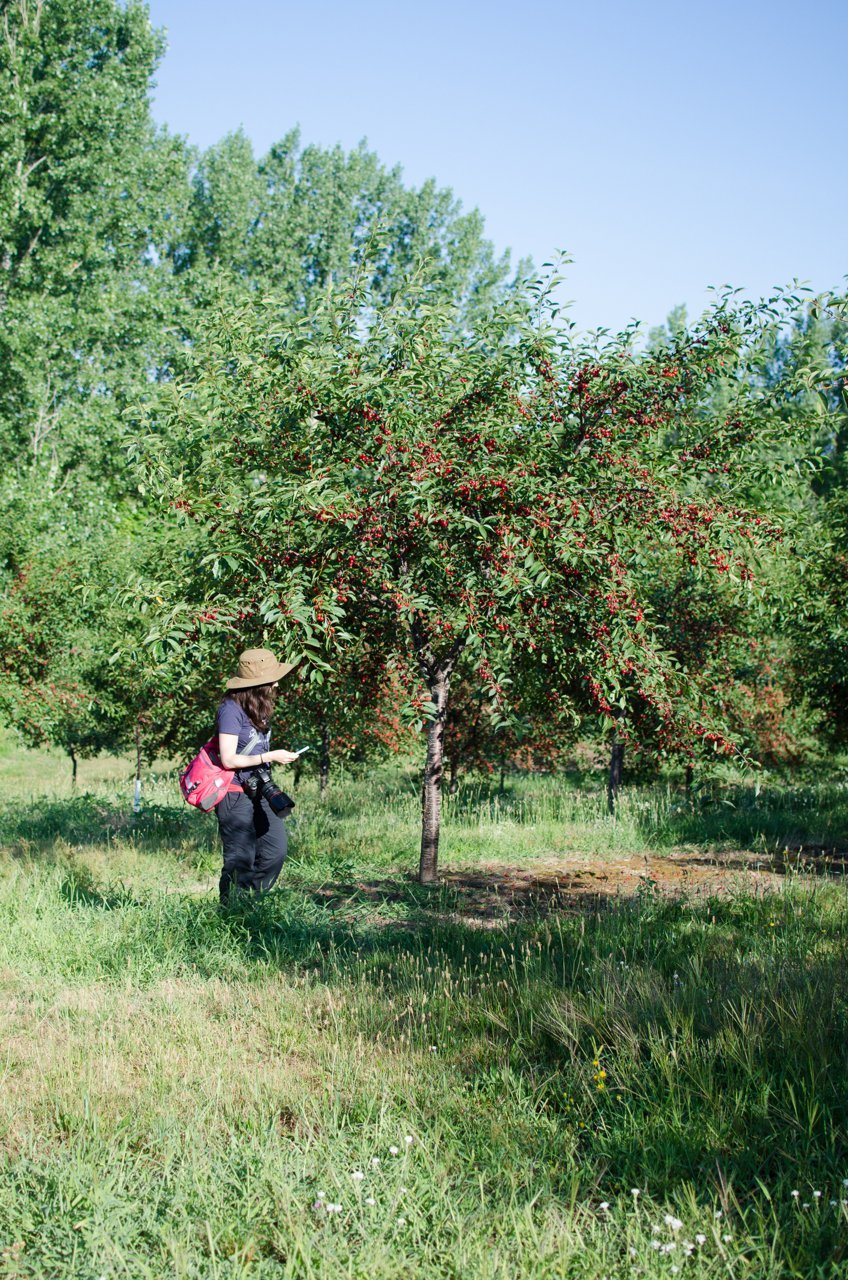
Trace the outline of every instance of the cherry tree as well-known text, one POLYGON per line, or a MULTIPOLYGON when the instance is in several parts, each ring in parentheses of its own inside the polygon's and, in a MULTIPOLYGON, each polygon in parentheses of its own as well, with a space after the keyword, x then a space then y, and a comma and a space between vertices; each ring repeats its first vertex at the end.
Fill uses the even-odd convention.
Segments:
POLYGON ((511 707, 518 668, 531 663, 543 684, 607 717, 620 733, 649 723, 661 748, 688 734, 725 753, 736 750, 721 715, 671 650, 662 617, 652 608, 650 585, 670 555, 703 577, 727 578, 743 596, 753 588, 757 562, 780 533, 777 522, 750 502, 755 479, 774 472, 774 441, 788 428, 766 392, 743 375, 748 352, 771 311, 725 300, 660 352, 638 354, 630 331, 598 348, 557 327, 546 286, 535 286, 499 301, 469 329, 458 310, 431 300, 425 279, 404 282, 391 303, 377 305, 357 282, 327 292, 305 317, 290 318, 271 300, 221 311, 192 353, 186 377, 167 387, 139 425, 134 452, 159 499, 205 531, 208 549, 185 576, 163 573, 151 591, 164 602, 149 641, 193 661, 246 633, 298 654, 328 683, 347 646, 360 646, 407 673, 405 712, 426 724, 419 876, 424 884, 436 880, 446 725, 452 680, 459 662, 496 706, 511 707), (721 381, 720 408, 712 389, 721 381))

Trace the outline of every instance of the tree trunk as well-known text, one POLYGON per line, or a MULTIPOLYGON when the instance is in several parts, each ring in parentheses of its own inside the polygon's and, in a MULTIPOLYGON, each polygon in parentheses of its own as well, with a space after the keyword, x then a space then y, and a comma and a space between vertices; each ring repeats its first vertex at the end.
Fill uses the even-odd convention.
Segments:
POLYGON ((326 726, 322 726, 321 731, 321 740, 319 762, 319 786, 320 798, 324 801, 329 779, 330 763, 330 739, 328 730, 326 726))
POLYGON ((616 804, 618 792, 621 785, 625 745, 613 738, 611 746, 608 782, 608 810, 611 815, 615 814, 616 804))
POLYGON ((450 761, 449 776, 449 795, 453 797, 458 793, 459 785, 459 767, 456 757, 450 761))
POLYGON ((135 730, 136 764, 133 811, 137 814, 141 811, 141 782, 142 760, 141 731, 141 725, 137 722, 135 730))
POLYGON ((293 779, 293 789, 297 789, 302 777, 303 766, 300 759, 294 764, 293 779))
POLYGON ((506 766, 504 754, 501 754, 500 761, 500 770, 499 793, 502 797, 505 793, 505 784, 506 766))
POLYGON ((445 723, 449 689, 449 674, 438 668, 432 675, 429 689, 431 700, 437 711, 427 730, 427 752, 422 791, 422 827, 419 878, 421 884, 432 884, 437 881, 441 799, 441 790, 443 771, 445 723))
POLYGON ((688 798, 691 795, 694 769, 692 764, 690 763, 686 765, 685 780, 685 791, 688 798))
POLYGON ((76 754, 73 749, 69 749, 69 754, 72 765, 72 789, 76 790, 78 770, 78 762, 76 754))

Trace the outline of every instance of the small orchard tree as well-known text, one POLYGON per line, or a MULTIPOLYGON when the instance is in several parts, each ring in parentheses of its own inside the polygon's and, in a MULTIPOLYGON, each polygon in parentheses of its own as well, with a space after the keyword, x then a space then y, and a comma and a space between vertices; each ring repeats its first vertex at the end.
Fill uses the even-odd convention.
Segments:
POLYGON ((544 670, 536 663, 521 663, 516 653, 510 674, 510 696, 508 702, 481 683, 477 669, 461 663, 453 679, 445 735, 445 755, 450 794, 457 794, 461 774, 472 772, 491 775, 499 771, 501 790, 507 768, 532 771, 551 770, 559 768, 573 745, 579 716, 567 692, 541 679, 544 670))
POLYGON ((755 562, 773 534, 771 521, 737 501, 739 472, 768 471, 782 422, 762 391, 741 376, 749 344, 763 320, 757 308, 720 302, 704 321, 656 354, 634 355, 631 332, 596 352, 548 325, 547 295, 542 287, 500 301, 468 331, 457 308, 432 303, 425 281, 405 283, 390 306, 378 306, 356 282, 326 293, 305 318, 287 318, 271 300, 219 313, 191 355, 191 370, 149 409, 133 450, 161 499, 205 531, 209 552, 194 566, 189 596, 179 578, 163 574, 150 591, 167 602, 150 637, 155 647, 220 647, 242 625, 324 670, 353 642, 418 672, 407 692, 408 711, 427 720, 427 744, 422 783, 421 882, 436 879, 446 724, 452 679, 460 660, 497 703, 511 704, 515 662, 535 664, 550 689, 573 690, 621 728, 650 715, 661 741, 685 730, 731 751, 724 727, 668 650, 662 620, 652 612, 646 586, 659 559, 671 553, 704 575, 732 575, 748 590, 755 562), (707 412, 710 388, 719 376, 729 387, 718 415, 707 412))
MULTIPOLYGON (((173 653, 167 662, 152 663, 150 651, 139 643, 148 626, 143 597, 124 598, 127 579, 141 567, 167 559, 180 564, 172 521, 142 533, 138 516, 124 505, 104 500, 101 489, 81 477, 63 487, 61 498, 32 471, 0 482, 0 714, 27 744, 55 744, 69 754, 75 778, 78 760, 104 752, 132 752, 137 766, 180 741, 183 723, 197 722, 189 713, 199 680, 198 672, 185 669, 173 653)), ((189 557, 191 541, 181 530, 178 548, 189 557)))
POLYGON ((285 731, 292 746, 310 745, 311 750, 302 763, 308 770, 317 772, 321 797, 325 797, 333 763, 355 764, 397 753, 405 744, 412 746, 411 727, 405 722, 406 684, 396 667, 388 665, 378 653, 357 652, 353 647, 341 653, 328 677, 313 667, 304 669, 299 678, 289 679, 283 687, 275 722, 285 731))

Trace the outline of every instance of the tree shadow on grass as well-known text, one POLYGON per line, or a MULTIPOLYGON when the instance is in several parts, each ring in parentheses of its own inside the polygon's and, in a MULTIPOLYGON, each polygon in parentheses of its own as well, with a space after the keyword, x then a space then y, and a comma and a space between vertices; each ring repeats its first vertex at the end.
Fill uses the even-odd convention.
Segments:
MULTIPOLYGON (((739 854, 763 834, 762 810, 736 806, 735 851, 722 872, 719 858, 693 852, 572 867, 556 872, 514 867, 447 871, 438 887, 427 889, 405 875, 311 881, 309 864, 294 859, 280 889, 219 914, 213 903, 174 893, 155 909, 78 877, 60 881, 61 897, 81 910, 127 912, 128 928, 117 943, 111 974, 142 948, 147 961, 172 947, 171 964, 211 978, 232 974, 232 957, 248 977, 273 971, 314 977, 317 1000, 324 986, 346 992, 344 1016, 365 1042, 408 1055, 420 1067, 419 1106, 428 1107, 428 1049, 435 1038, 440 1070, 454 1076, 454 1093, 438 1097, 443 1119, 478 1167, 494 1180, 510 1174, 531 1192, 538 1168, 563 1194, 577 1172, 586 1184, 604 1186, 608 1178, 666 1196, 688 1180, 707 1201, 723 1179, 743 1191, 788 1174, 796 1185, 826 1187, 845 1171, 848 1106, 843 1083, 848 1071, 848 1002, 843 987, 846 911, 796 911, 790 895, 769 893, 792 859, 757 873, 758 893, 719 892, 714 883, 728 870, 747 876, 759 850, 739 854), (596 1090, 594 1059, 609 1072, 607 1089, 596 1090), (422 1022, 424 1005, 437 1019, 422 1022)), ((176 840, 208 840, 213 827, 188 810, 148 808, 135 829, 122 811, 90 796, 7 812, 3 835, 24 853, 61 839, 81 845, 128 838, 155 853, 176 840)), ((686 843, 686 832, 705 832, 703 811, 669 816, 666 845, 686 843)), ((774 835, 810 803, 811 790, 789 805, 770 806, 774 835)), ((826 812, 828 831, 837 831, 845 802, 836 794, 826 812)), ((803 833, 809 841, 817 819, 812 811, 803 833)))
POLYGON ((618 857, 614 861, 570 859, 557 868, 500 865, 469 870, 451 869, 443 873, 437 886, 429 888, 420 885, 412 876, 399 874, 355 879, 339 879, 316 885, 304 880, 300 890, 315 903, 338 917, 356 918, 357 914, 372 912, 375 920, 388 924, 401 915, 409 928, 439 920, 490 929, 504 928, 522 921, 541 921, 552 915, 604 910, 616 904, 638 901, 646 894, 700 901, 746 892, 758 896, 778 890, 784 877, 844 878, 848 856, 812 855, 719 854, 711 855, 677 851, 673 854, 618 857))
POLYGON ((350 885, 292 887, 231 909, 219 922, 246 961, 312 975, 321 985, 361 993, 343 1001, 363 1040, 420 1057, 422 1096, 426 1105, 429 1042, 437 1040, 438 1059, 460 1079, 446 1120, 483 1166, 546 1168, 551 1182, 565 1190, 577 1169, 585 1182, 603 1186, 612 1169, 617 1185, 649 1188, 652 1195, 671 1195, 686 1181, 711 1201, 724 1183, 743 1191, 790 1176, 794 1184, 834 1186, 848 1158, 848 1103, 842 1083, 848 1070, 848 1002, 841 983, 846 911, 807 918, 783 895, 686 900, 660 897, 649 885, 626 897, 556 891, 542 901, 535 888, 498 917, 485 877, 458 877, 429 891, 411 882, 365 881, 350 885), (795 930, 792 947, 778 956, 774 939, 795 930), (604 1091, 597 1091, 596 1059, 609 1071, 604 1091), (420 1021, 426 1007, 435 1020, 420 1021))
POLYGON ((88 847, 126 840, 140 849, 161 854, 163 846, 192 843, 200 850, 210 849, 217 831, 215 821, 199 822, 195 811, 170 805, 147 804, 138 816, 125 804, 120 806, 88 793, 58 801, 35 801, 24 804, 19 801, 0 807, 0 823, 4 847, 14 856, 26 857, 35 854, 48 861, 52 859, 57 841, 79 847, 88 847))

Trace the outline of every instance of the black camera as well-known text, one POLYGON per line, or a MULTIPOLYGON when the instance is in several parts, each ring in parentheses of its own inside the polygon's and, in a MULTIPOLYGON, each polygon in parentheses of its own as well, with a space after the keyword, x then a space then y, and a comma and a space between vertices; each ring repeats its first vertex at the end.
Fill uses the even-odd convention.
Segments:
POLYGON ((266 763, 240 775, 240 780, 243 791, 251 800, 256 801, 259 797, 264 798, 275 813, 282 817, 286 817, 294 807, 294 801, 273 782, 270 768, 266 763))

